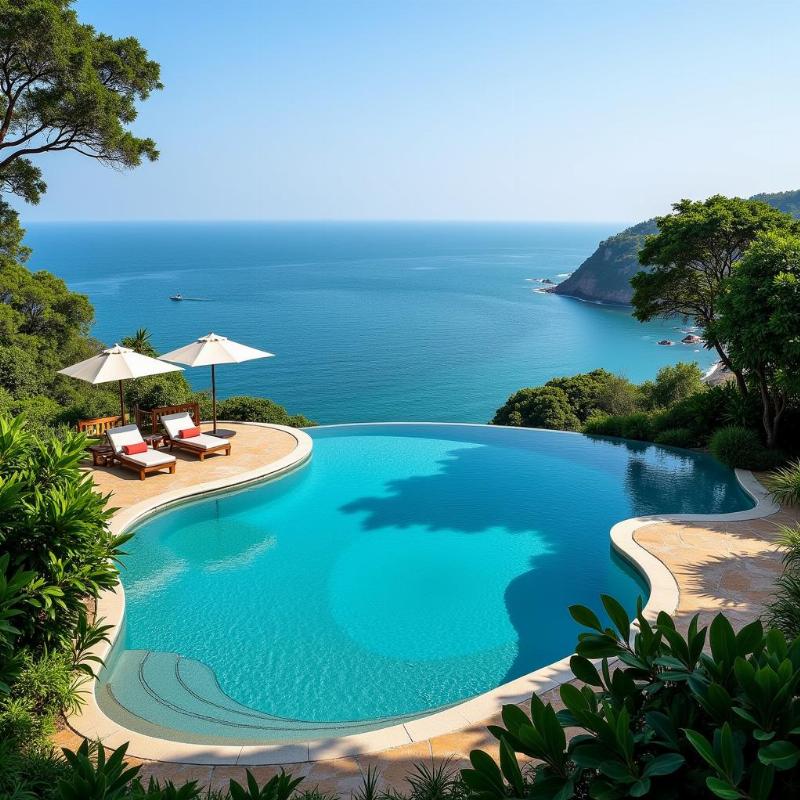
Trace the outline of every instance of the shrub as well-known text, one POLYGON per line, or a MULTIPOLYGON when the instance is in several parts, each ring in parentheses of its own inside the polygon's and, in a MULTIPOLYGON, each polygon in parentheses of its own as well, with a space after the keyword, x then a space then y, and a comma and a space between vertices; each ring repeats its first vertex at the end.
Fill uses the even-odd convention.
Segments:
POLYGON ((217 403, 217 418, 235 421, 260 422, 285 425, 295 427, 305 427, 313 425, 312 421, 301 415, 289 415, 284 407, 268 399, 248 396, 233 396, 217 403))
POLYGON ((652 424, 650 416, 644 412, 638 412, 620 417, 621 422, 622 436, 625 438, 639 440, 648 440, 652 438, 652 424))
POLYGON ((800 504, 800 459, 781 469, 775 470, 766 476, 765 483, 774 499, 779 503, 796 505, 800 504))
POLYGON ((663 430, 654 436, 653 441, 658 444, 677 447, 693 447, 696 443, 696 439, 692 431, 687 428, 675 428, 663 430))
POLYGON ((643 388, 649 404, 651 408, 667 408, 695 394, 707 390, 702 380, 702 373, 696 363, 681 363, 664 367, 659 370, 654 382, 645 384, 643 388))
POLYGON ((491 725, 489 730, 500 742, 500 763, 481 750, 471 752, 471 769, 462 770, 463 780, 480 800, 503 800, 508 797, 613 799, 629 797, 755 799, 794 797, 800 775, 800 639, 789 643, 778 630, 765 633, 760 622, 752 622, 737 634, 723 614, 716 615, 709 628, 699 628, 697 615, 690 622, 686 636, 679 634, 672 619, 662 612, 653 626, 644 618, 639 601, 635 628, 623 608, 612 598, 603 595, 603 606, 614 627, 606 629, 592 611, 579 605, 569 608, 574 619, 590 630, 580 635, 576 655, 570 660, 571 671, 584 685, 563 684, 559 690, 565 709, 559 712, 533 694, 529 716, 517 705, 503 706, 502 725, 491 725), (535 759, 531 786, 524 778, 517 762, 517 753, 535 759), (566 730, 578 727, 584 730, 567 742, 566 730), (599 670, 590 659, 601 659, 599 670))
POLYGON ((80 470, 86 444, 86 436, 70 433, 60 439, 50 435, 39 437, 29 433, 22 418, 12 420, 0 416, 0 549, 8 554, 10 568, 33 573, 33 578, 26 587, 26 601, 36 612, 17 615, 13 623, 22 631, 16 647, 28 646, 35 651, 45 648, 60 647, 68 650, 85 611, 84 601, 117 584, 117 570, 113 562, 128 536, 115 536, 107 529, 111 511, 107 506, 108 499, 95 491, 91 475, 80 470))
POLYGON ((780 543, 784 549, 783 564, 783 572, 776 582, 775 595, 766 607, 765 618, 767 624, 780 630, 788 637, 800 637, 800 526, 793 527, 783 526, 780 529, 780 543))
POLYGON ((622 417, 616 416, 612 416, 602 413, 596 413, 589 417, 583 427, 583 432, 592 435, 622 437, 622 417))
POLYGON ((613 436, 637 440, 649 440, 652 435, 652 423, 651 416, 644 412, 637 412, 632 414, 615 416, 595 415, 589 418, 583 428, 583 432, 591 435, 613 436))
POLYGON ((504 406, 497 410, 491 424, 563 430, 578 430, 580 426, 579 418, 573 413, 567 394, 563 389, 553 386, 538 387, 521 389, 510 397, 504 406))
POLYGON ((766 451, 755 431, 739 426, 726 426, 716 431, 711 438, 709 447, 713 455, 724 464, 732 468, 759 469, 763 467, 767 459, 766 451))

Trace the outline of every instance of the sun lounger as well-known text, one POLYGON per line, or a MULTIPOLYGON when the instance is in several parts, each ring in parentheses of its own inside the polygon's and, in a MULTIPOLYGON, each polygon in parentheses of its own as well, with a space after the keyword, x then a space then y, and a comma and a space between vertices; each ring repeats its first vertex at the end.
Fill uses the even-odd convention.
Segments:
POLYGON ((113 428, 106 431, 106 436, 113 451, 113 461, 118 462, 123 466, 138 472, 140 480, 144 480, 147 474, 169 469, 170 474, 174 474, 176 467, 176 458, 172 455, 149 447, 143 452, 128 455, 124 450, 125 446, 137 445, 145 443, 139 430, 135 423, 119 427, 113 428))
POLYGON ((171 448, 176 447, 195 454, 202 460, 210 453, 224 452, 229 456, 231 449, 231 443, 225 439, 211 435, 202 433, 187 438, 181 437, 181 431, 197 427, 189 412, 180 412, 159 417, 164 428, 171 448))

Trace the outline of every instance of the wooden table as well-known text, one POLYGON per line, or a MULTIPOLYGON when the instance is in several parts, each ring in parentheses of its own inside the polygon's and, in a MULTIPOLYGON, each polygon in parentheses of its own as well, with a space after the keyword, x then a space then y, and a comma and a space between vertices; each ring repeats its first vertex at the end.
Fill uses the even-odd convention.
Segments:
POLYGON ((92 455, 93 462, 93 466, 108 466, 112 464, 114 459, 114 452, 112 446, 105 444, 96 444, 98 445, 93 445, 88 448, 92 455))
POLYGON ((157 449, 165 443, 165 435, 158 433, 154 434, 150 434, 143 436, 144 441, 150 446, 154 449, 157 449))

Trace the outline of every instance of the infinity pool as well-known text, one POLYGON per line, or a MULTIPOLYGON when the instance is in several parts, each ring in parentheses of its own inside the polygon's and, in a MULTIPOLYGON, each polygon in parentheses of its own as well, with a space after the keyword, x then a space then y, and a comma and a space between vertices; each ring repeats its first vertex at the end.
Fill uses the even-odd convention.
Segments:
POLYGON ((106 713, 131 728, 185 741, 287 741, 370 729, 458 702, 558 660, 573 650, 577 630, 566 609, 575 602, 597 607, 600 593, 611 593, 631 609, 646 586, 610 548, 609 529, 622 518, 651 513, 721 513, 753 506, 731 472, 707 456, 644 444, 551 432, 479 426, 398 424, 340 426, 308 430, 314 445, 312 461, 282 479, 180 506, 142 524, 128 545, 122 577, 127 599, 125 631, 101 680, 97 697, 106 713))

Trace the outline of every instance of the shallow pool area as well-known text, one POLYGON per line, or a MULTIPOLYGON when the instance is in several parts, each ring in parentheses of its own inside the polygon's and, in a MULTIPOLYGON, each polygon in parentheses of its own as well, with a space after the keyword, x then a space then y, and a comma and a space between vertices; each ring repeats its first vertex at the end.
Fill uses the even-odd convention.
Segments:
POLYGON ((122 577, 127 602, 124 628, 95 691, 105 714, 131 730, 183 741, 286 742, 370 730, 420 716, 480 694, 564 657, 572 651, 578 630, 566 611, 570 603, 598 606, 600 593, 614 594, 630 609, 647 588, 637 573, 612 551, 608 530, 622 518, 657 513, 727 513, 753 506, 731 472, 706 455, 651 445, 555 432, 467 425, 385 424, 312 428, 313 459, 281 479, 211 496, 163 512, 140 524, 128 545, 122 577))

